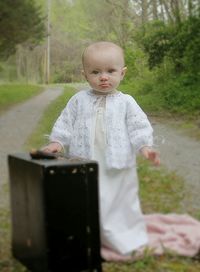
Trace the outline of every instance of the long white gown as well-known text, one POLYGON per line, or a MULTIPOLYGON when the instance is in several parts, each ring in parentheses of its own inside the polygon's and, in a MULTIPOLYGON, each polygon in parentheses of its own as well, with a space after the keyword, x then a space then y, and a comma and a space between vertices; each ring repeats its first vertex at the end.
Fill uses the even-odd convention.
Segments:
POLYGON ((109 248, 123 255, 128 255, 135 250, 148 243, 148 239, 145 224, 141 210, 138 193, 138 181, 136 167, 121 169, 122 170, 114 169, 107 169, 105 162, 106 135, 104 118, 105 108, 105 96, 99 97, 99 104, 96 113, 95 131, 93 153, 93 159, 99 162, 99 191, 100 213, 100 224, 101 242, 102 246, 109 248))

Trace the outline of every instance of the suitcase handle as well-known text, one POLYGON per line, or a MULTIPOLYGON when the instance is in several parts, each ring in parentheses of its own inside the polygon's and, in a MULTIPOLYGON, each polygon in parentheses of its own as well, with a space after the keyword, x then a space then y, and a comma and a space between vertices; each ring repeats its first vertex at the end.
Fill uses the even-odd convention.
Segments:
POLYGON ((67 159, 69 163, 70 162, 75 162, 73 163, 82 162, 87 162, 88 160, 84 158, 80 157, 70 157, 64 154, 59 152, 53 153, 48 152, 38 149, 34 149, 29 152, 29 153, 32 159, 46 159, 50 160, 57 159, 67 159))
POLYGON ((61 156, 63 156, 62 154, 58 153, 51 153, 40 150, 34 149, 30 151, 30 155, 32 159, 56 159, 61 156))

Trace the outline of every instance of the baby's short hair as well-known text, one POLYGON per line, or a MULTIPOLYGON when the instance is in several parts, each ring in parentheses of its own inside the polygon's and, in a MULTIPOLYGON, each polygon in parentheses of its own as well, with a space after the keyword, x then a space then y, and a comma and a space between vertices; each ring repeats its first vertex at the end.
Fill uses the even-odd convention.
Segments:
POLYGON ((124 52, 122 48, 118 45, 112 42, 104 41, 97 41, 99 42, 95 42, 87 46, 84 50, 82 54, 82 63, 84 67, 85 60, 88 53, 89 55, 90 51, 99 50, 103 50, 114 49, 120 52, 121 56, 122 56, 123 62, 124 64, 124 52))

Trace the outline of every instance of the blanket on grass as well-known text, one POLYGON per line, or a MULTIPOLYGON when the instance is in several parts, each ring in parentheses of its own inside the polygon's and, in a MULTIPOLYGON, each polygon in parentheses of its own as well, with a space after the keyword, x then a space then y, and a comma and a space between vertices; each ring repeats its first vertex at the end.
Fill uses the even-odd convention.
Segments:
POLYGON ((150 252, 155 255, 162 255, 166 252, 170 252, 182 256, 194 257, 196 255, 200 252, 200 221, 197 220, 188 215, 168 214, 167 215, 161 214, 151 214, 149 215, 144 215, 147 227, 148 237, 149 235, 149 241, 148 245, 139 249, 134 255, 130 256, 124 256, 117 253, 107 248, 102 247, 101 252, 102 258, 107 261, 120 262, 127 261, 131 261, 138 258, 142 256, 147 249, 149 253, 150 252))

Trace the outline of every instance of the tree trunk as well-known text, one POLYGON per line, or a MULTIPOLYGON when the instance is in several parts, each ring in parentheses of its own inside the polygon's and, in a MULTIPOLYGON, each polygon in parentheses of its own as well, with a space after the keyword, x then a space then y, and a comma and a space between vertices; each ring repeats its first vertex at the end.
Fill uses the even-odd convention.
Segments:
POLYGON ((179 24, 181 23, 181 17, 180 12, 179 1, 177 0, 171 0, 171 9, 173 13, 175 20, 176 23, 179 24))
POLYGON ((166 19, 166 18, 163 5, 162 6, 162 1, 159 0, 161 13, 161 18, 165 23, 166 19))
POLYGON ((158 19, 158 15, 157 4, 158 6, 157 0, 152 0, 153 14, 153 19, 156 20, 158 19))
POLYGON ((148 7, 147 0, 143 0, 141 1, 142 9, 142 24, 144 25, 148 20, 148 11, 147 13, 148 7))
POLYGON ((167 17, 167 19, 171 22, 173 22, 173 18, 170 12, 167 2, 164 0, 160 0, 160 3, 163 8, 165 13, 166 13, 167 17))
POLYGON ((192 17, 193 13, 193 5, 192 0, 188 0, 188 13, 189 17, 192 17))

